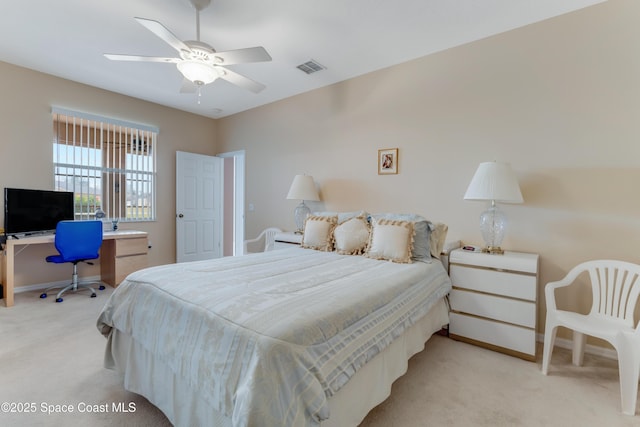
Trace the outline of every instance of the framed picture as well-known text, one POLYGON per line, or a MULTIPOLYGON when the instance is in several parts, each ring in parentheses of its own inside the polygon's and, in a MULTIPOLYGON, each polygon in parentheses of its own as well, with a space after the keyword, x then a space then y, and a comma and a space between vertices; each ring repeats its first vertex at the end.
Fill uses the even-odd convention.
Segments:
POLYGON ((382 149, 378 150, 378 175, 391 174, 398 174, 398 151, 397 147, 392 149, 382 149))

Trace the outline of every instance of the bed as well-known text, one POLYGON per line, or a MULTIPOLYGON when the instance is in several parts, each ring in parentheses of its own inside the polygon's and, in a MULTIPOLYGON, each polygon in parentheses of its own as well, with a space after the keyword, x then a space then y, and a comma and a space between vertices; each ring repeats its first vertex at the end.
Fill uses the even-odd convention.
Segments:
MULTIPOLYGON (((154 267, 132 273, 113 293, 98 318, 98 330, 108 338, 104 366, 123 373, 125 389, 142 395, 163 411, 175 426, 357 426, 371 409, 389 395, 392 382, 406 371, 408 358, 422 350, 428 337, 448 323, 448 311, 445 302, 451 283, 442 264, 436 258, 413 262, 393 262, 373 253, 335 251, 338 220, 329 224, 331 250, 319 248, 306 227, 302 247, 220 259, 154 267)), ((409 247, 416 249, 415 229, 411 229, 409 247)), ((376 248, 371 238, 376 228, 372 228, 366 246, 376 248)))

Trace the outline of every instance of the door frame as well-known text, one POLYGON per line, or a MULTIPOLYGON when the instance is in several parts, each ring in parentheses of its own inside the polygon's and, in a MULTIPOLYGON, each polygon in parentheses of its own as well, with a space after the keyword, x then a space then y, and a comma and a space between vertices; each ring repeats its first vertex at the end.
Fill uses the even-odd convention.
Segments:
MULTIPOLYGON (((228 152, 217 154, 217 157, 234 159, 234 180, 233 187, 234 213, 232 237, 233 237, 233 256, 244 254, 245 226, 245 174, 246 150, 238 150, 236 151, 228 152)), ((229 233, 223 233, 224 239, 229 233)))

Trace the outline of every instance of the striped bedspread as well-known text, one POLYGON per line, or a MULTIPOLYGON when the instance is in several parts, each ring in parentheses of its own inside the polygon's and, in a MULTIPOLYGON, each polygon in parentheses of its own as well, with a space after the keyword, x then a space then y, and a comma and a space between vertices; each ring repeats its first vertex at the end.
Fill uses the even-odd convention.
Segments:
POLYGON ((196 392, 218 410, 231 417, 235 426, 312 426, 329 417, 327 398, 340 389, 356 371, 429 310, 432 305, 449 292, 451 284, 441 262, 402 264, 300 248, 292 248, 257 254, 148 268, 132 274, 113 293, 98 318, 98 329, 107 337, 113 327, 129 334, 149 351, 165 360, 176 374, 187 379, 196 392))

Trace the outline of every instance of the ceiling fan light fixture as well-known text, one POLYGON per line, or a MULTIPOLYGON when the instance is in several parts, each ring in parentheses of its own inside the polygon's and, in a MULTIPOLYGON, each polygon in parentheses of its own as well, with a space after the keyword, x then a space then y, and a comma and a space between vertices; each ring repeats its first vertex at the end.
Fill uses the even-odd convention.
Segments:
POLYGON ((217 70, 208 64, 193 60, 184 60, 176 64, 178 69, 182 73, 185 78, 198 85, 205 85, 211 83, 219 77, 217 70))

